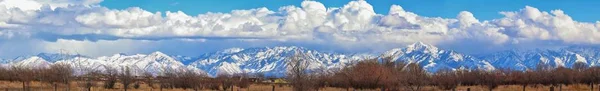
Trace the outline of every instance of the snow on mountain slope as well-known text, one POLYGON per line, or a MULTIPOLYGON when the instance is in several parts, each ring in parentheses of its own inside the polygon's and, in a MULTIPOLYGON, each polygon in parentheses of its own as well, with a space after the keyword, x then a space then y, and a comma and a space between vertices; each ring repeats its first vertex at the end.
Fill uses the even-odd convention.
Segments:
POLYGON ((36 68, 40 68, 49 67, 52 63, 49 62, 39 57, 35 56, 28 58, 15 63, 11 64, 11 66, 20 67, 36 68))
POLYGON ((533 68, 539 64, 542 63, 549 65, 553 67, 557 67, 561 66, 566 67, 570 67, 576 62, 582 62, 587 63, 587 60, 583 57, 582 57, 578 54, 572 52, 566 51, 561 51, 545 50, 543 51, 537 50, 537 52, 533 52, 536 54, 527 54, 523 55, 526 59, 524 60, 526 60, 524 64, 528 67, 533 68))
POLYGON ((137 54, 133 55, 119 54, 94 58, 80 55, 73 55, 41 53, 37 55, 17 57, 11 60, 0 60, 0 66, 46 67, 55 63, 63 63, 70 64, 79 74, 93 69, 102 71, 111 68, 119 70, 129 68, 140 74, 143 72, 150 72, 155 75, 159 75, 167 71, 172 71, 189 70, 200 73, 205 73, 211 76, 215 76, 219 74, 253 73, 261 73, 272 76, 285 76, 288 62, 296 53, 306 54, 305 59, 309 60, 311 69, 320 70, 335 70, 350 66, 363 59, 370 58, 375 58, 390 57, 397 62, 417 63, 424 67, 427 71, 434 72, 442 68, 457 69, 480 69, 489 70, 505 68, 520 70, 535 69, 538 64, 543 63, 553 67, 560 67, 558 66, 570 67, 577 62, 586 63, 591 66, 597 66, 600 62, 600 47, 588 46, 575 46, 552 50, 548 49, 528 50, 524 51, 518 50, 509 50, 490 54, 480 55, 476 57, 464 54, 451 50, 444 50, 428 44, 418 42, 403 48, 398 48, 392 49, 383 53, 378 57, 367 54, 349 54, 329 53, 321 52, 300 47, 291 46, 285 47, 273 47, 251 48, 244 49, 240 48, 233 48, 206 54, 194 57, 182 56, 171 56, 160 52, 156 52, 149 54, 137 54))
POLYGON ((94 70, 103 71, 109 68, 111 69, 122 70, 128 68, 137 74, 140 75, 145 72, 149 72, 155 75, 159 75, 167 71, 176 71, 191 70, 196 72, 203 73, 203 71, 198 69, 188 67, 182 63, 161 52, 154 52, 154 53, 147 55, 140 54, 132 55, 116 54, 112 56, 105 56, 96 58, 92 58, 81 56, 72 57, 64 58, 56 58, 59 57, 65 57, 63 56, 55 56, 60 54, 50 54, 44 53, 44 55, 37 55, 17 62, 7 63, 12 66, 37 67, 46 67, 54 63, 62 63, 71 65, 77 74, 82 74, 94 70), (47 57, 49 59, 54 59, 57 61, 48 61, 39 56, 47 57), (46 55, 54 55, 50 57, 46 55))
POLYGON ((580 56, 584 57, 587 61, 588 65, 593 66, 599 66, 600 64, 600 47, 596 46, 571 46, 569 47, 561 49, 564 51, 568 51, 579 54, 580 56))
MULTIPOLYGON (((139 54, 133 55, 116 54, 112 56, 106 56, 97 58, 96 60, 101 60, 99 61, 95 61, 99 66, 95 66, 97 67, 104 66, 120 70, 128 68, 136 72, 137 73, 149 72, 153 74, 154 75, 159 75, 165 73, 163 72, 172 71, 179 71, 188 70, 188 67, 179 61, 161 52, 155 52, 148 55, 139 54)), ((200 72, 202 72, 196 69, 191 69, 200 72)))
POLYGON ((497 67, 504 68, 518 69, 520 70, 535 69, 538 64, 544 64, 548 65, 552 67, 571 67, 574 63, 579 62, 586 63, 591 63, 593 65, 598 63, 593 61, 589 61, 586 59, 596 59, 599 57, 587 56, 587 54, 583 55, 579 54, 575 52, 569 51, 571 49, 565 48, 566 49, 553 50, 547 49, 549 50, 539 50, 541 49, 535 50, 521 51, 515 50, 505 51, 481 57, 482 58, 488 60, 497 67))
POLYGON ((54 63, 57 64, 57 63, 64 64, 69 64, 74 70, 76 75, 81 75, 86 73, 87 72, 93 71, 95 70, 102 71, 106 70, 106 67, 116 68, 115 63, 110 63, 103 60, 94 59, 92 58, 80 57, 76 57, 71 59, 61 60, 54 63))
POLYGON ((155 52, 151 54, 150 54, 137 62, 134 63, 137 68, 140 68, 146 71, 148 71, 152 73, 158 73, 154 75, 163 73, 167 71, 179 71, 186 70, 187 68, 184 64, 165 54, 161 52, 155 52))
POLYGON ((421 42, 419 42, 410 45, 404 48, 399 48, 393 49, 382 54, 381 57, 391 57, 398 62, 412 63, 416 63, 422 66, 427 70, 433 72, 443 68, 454 69, 478 69, 491 70, 495 69, 491 64, 484 60, 480 60, 474 57, 467 55, 455 52, 456 51, 441 50, 434 46, 425 44, 421 42))
POLYGON ((314 69, 338 69, 352 64, 357 61, 367 57, 368 55, 350 55, 336 54, 324 53, 313 50, 309 50, 301 47, 289 46, 291 47, 276 47, 254 48, 246 49, 234 48, 212 53, 202 55, 199 60, 189 65, 204 70, 208 73, 213 76, 220 74, 252 73, 265 73, 266 75, 281 76, 285 75, 287 65, 290 58, 296 53, 308 54, 306 59, 310 61, 309 68, 314 69))
POLYGON ((488 61, 495 67, 499 69, 508 68, 518 70, 525 70, 530 68, 526 65, 524 63, 526 59, 525 57, 521 56, 522 55, 528 54, 529 53, 524 53, 520 51, 514 50, 510 50, 508 51, 504 51, 480 57, 481 58, 488 61))

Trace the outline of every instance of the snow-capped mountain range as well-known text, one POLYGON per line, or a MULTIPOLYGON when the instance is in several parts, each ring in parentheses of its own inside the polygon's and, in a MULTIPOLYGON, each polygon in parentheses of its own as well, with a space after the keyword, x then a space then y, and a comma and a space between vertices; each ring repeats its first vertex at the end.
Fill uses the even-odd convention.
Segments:
POLYGON ((244 49, 238 48, 233 48, 218 52, 210 53, 202 55, 199 60, 194 62, 189 65, 195 68, 198 68, 203 70, 209 74, 234 73, 263 73, 266 75, 270 75, 281 76, 285 74, 288 61, 296 53, 301 53, 306 54, 305 59, 309 60, 309 68, 316 69, 338 69, 352 64, 362 59, 372 57, 371 55, 361 54, 345 54, 325 53, 298 47, 291 46, 293 47, 272 47, 244 49))
POLYGON ((397 62, 416 63, 420 65, 425 69, 433 72, 443 68, 456 69, 478 69, 491 70, 495 69, 493 65, 486 61, 467 55, 463 54, 450 50, 442 50, 434 46, 425 44, 421 42, 417 42, 404 48, 399 48, 393 49, 382 54, 380 57, 391 57, 397 62))
POLYGON ((159 75, 167 71, 174 71, 189 70, 200 73, 205 73, 211 76, 215 76, 219 74, 256 73, 262 73, 266 75, 277 76, 284 76, 286 72, 289 60, 297 53, 303 53, 310 64, 309 68, 319 70, 335 70, 350 66, 359 61, 364 59, 390 57, 397 62, 414 63, 419 64, 429 71, 434 72, 442 68, 455 69, 477 69, 490 70, 502 68, 506 68, 522 70, 533 69, 540 63, 555 67, 561 66, 570 67, 577 62, 582 62, 592 66, 597 66, 600 62, 600 48, 596 47, 569 47, 552 50, 528 50, 524 51, 518 50, 510 50, 479 56, 474 56, 465 54, 451 50, 445 50, 424 43, 418 42, 403 48, 398 48, 392 49, 381 54, 345 54, 321 52, 300 47, 291 46, 283 47, 274 47, 252 48, 245 49, 239 48, 232 48, 215 52, 203 54, 195 57, 181 56, 176 55, 172 56, 160 52, 156 52, 149 54, 137 54, 133 55, 117 54, 111 56, 93 57, 88 57, 80 55, 57 54, 43 53, 31 56, 24 56, 13 59, 0 59, 0 67, 18 66, 29 67, 47 67, 52 64, 59 63, 65 63, 70 65, 78 72, 84 72, 92 69, 102 71, 108 68, 119 70, 129 68, 139 73, 149 72, 155 75, 159 75))

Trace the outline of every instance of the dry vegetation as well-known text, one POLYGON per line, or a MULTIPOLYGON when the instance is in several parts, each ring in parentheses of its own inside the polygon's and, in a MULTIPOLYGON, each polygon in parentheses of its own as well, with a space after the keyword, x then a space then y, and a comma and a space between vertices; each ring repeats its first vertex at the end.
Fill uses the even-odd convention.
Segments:
MULTIPOLYGON (((284 85, 260 84, 252 84, 247 88, 241 88, 236 86, 232 89, 235 91, 271 91, 274 85, 275 87, 275 91, 291 91, 294 89, 288 85, 284 85)), ((9 91, 23 91, 20 82, 0 81, 0 91, 5 91, 6 88, 9 91)), ((31 86, 32 91, 54 91, 53 87, 48 84, 37 82, 32 82, 31 86)), ((577 85, 571 85, 563 87, 563 91, 591 91, 588 85, 579 84, 577 85)), ((515 85, 502 85, 497 88, 493 91, 520 91, 522 90, 521 86, 515 85)), ((120 83, 116 83, 117 88, 109 89, 101 87, 102 83, 101 81, 96 84, 100 85, 91 88, 92 91, 123 91, 120 83)), ((459 86, 455 91, 466 91, 468 87, 473 91, 483 91, 488 90, 484 87, 480 86, 459 86)), ((354 91, 354 88, 345 88, 325 87, 318 90, 321 91, 354 91)), ((141 84, 140 88, 134 89, 130 89, 130 91, 159 91, 161 89, 148 87, 146 84, 141 84)), ((533 87, 527 87, 525 91, 549 91, 550 86, 540 86, 533 87)), ((428 86, 424 86, 421 91, 445 91, 436 87, 428 86)), ((84 91, 88 88, 83 88, 76 84, 72 84, 70 88, 73 91, 84 91)), ((183 89, 178 88, 174 89, 163 89, 163 91, 194 91, 191 89, 183 89)), ((58 91, 66 91, 66 85, 59 85, 58 91)), ((363 89, 362 91, 381 91, 378 89, 363 89)), ((207 89, 201 90, 202 91, 211 91, 213 90, 207 89)), ((77 83, 75 80, 71 83, 77 83)), ((231 89, 227 90, 231 91, 231 89)))
POLYGON ((570 68, 564 68, 562 67, 554 68, 544 64, 539 64, 535 70, 520 71, 507 69, 503 69, 491 71, 475 70, 458 70, 442 69, 434 73, 429 73, 424 70, 417 64, 411 63, 407 64, 394 62, 389 58, 364 60, 354 65, 339 70, 331 71, 309 68, 312 60, 305 59, 304 55, 296 55, 288 61, 288 74, 285 78, 288 83, 280 83, 276 84, 262 81, 266 79, 263 75, 257 74, 246 74, 226 75, 222 74, 212 78, 205 75, 196 73, 191 71, 166 71, 162 74, 156 76, 144 71, 142 75, 136 74, 126 67, 120 70, 112 69, 107 67, 105 71, 95 71, 91 70, 82 75, 75 75, 70 65, 61 64, 55 64, 45 68, 39 68, 35 69, 22 67, 0 68, 0 90, 23 91, 38 91, 42 90, 47 91, 197 91, 201 90, 252 91, 288 91, 292 90, 299 91, 347 91, 351 90, 384 91, 441 91, 439 90, 465 91, 469 89, 472 91, 524 91, 589 91, 595 88, 600 90, 597 86, 600 81, 600 67, 589 67, 582 63, 577 63, 570 68))

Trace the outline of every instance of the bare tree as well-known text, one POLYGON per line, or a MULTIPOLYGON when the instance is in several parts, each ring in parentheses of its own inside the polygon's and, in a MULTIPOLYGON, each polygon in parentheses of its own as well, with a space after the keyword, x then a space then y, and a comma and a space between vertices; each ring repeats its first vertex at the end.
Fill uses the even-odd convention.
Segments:
POLYGON ((450 69, 440 69, 442 70, 438 70, 432 77, 432 79, 433 83, 441 89, 446 90, 450 90, 455 91, 457 86, 459 85, 458 76, 455 72, 450 69))
POLYGON ((384 57, 379 59, 381 61, 384 68, 388 74, 385 75, 391 75, 386 78, 385 78, 383 86, 382 85, 381 90, 390 90, 397 91, 402 89, 403 90, 407 90, 400 87, 406 87, 406 78, 403 78, 407 76, 406 71, 408 64, 404 63, 406 62, 398 61, 395 60, 391 57, 384 57))
MULTIPOLYGON (((379 88, 385 91, 386 87, 386 86, 390 86, 389 84, 394 82, 396 80, 391 80, 391 78, 396 78, 392 71, 392 69, 386 68, 388 67, 384 65, 379 63, 377 59, 368 59, 357 63, 356 65, 348 67, 349 68, 344 68, 341 72, 337 73, 335 77, 346 78, 344 82, 340 82, 338 83, 342 83, 346 82, 348 84, 339 84, 342 85, 347 85, 357 89, 375 89, 379 88)), ((336 81, 342 81, 345 79, 339 79, 336 81)))
POLYGON ((531 71, 527 71, 523 72, 518 72, 512 75, 512 77, 516 78, 515 83, 516 84, 518 84, 522 86, 522 91, 525 91, 526 87, 532 84, 535 84, 535 79, 539 79, 535 76, 537 76, 535 72, 531 71))
POLYGON ((232 75, 226 74, 220 74, 214 79, 219 80, 217 81, 221 84, 222 90, 226 90, 232 88, 230 87, 234 86, 234 81, 231 76, 232 75))
POLYGON ((177 76, 178 73, 173 70, 165 70, 162 74, 162 75, 157 76, 158 82, 159 80, 160 88, 159 86, 160 90, 161 90, 165 88, 173 88, 177 79, 176 80, 177 76))
POLYGON ((350 83, 350 79, 351 79, 349 74, 350 74, 347 69, 343 69, 342 71, 337 72, 331 77, 331 81, 330 84, 332 87, 345 88, 347 89, 345 90, 349 90, 350 86, 351 87, 350 83))
POLYGON ((232 75, 234 76, 232 77, 234 81, 235 86, 238 86, 240 88, 245 88, 249 87, 250 83, 249 76, 247 73, 243 73, 239 74, 232 75))
POLYGON ((90 69, 84 74, 79 76, 79 80, 81 80, 79 85, 87 90, 84 91, 91 91, 92 87, 96 86, 97 84, 96 82, 98 78, 100 78, 101 75, 102 77, 102 72, 98 70, 90 69))
POLYGON ((53 85, 54 89, 54 91, 57 91, 58 89, 58 84, 60 83, 65 84, 68 86, 71 80, 72 79, 70 79, 74 72, 73 71, 73 70, 69 64, 67 64, 57 63, 52 65, 46 70, 44 70, 45 76, 46 76, 44 81, 45 81, 53 85))
POLYGON ((429 84, 429 76, 425 70, 422 67, 415 63, 411 63, 409 64, 408 64, 407 68, 405 68, 406 74, 404 77, 406 86, 413 91, 420 91, 422 88, 424 86, 428 84, 429 84))
POLYGON ((155 90, 155 79, 153 75, 149 72, 144 72, 143 76, 144 74, 144 81, 148 86, 149 87, 153 90, 154 88, 155 90))
POLYGON ((10 81, 10 70, 4 67, 0 67, 0 73, 4 73, 2 74, 0 74, 0 80, 6 81, 10 81))
POLYGON ((572 69, 573 71, 571 75, 573 75, 572 77, 573 83, 580 84, 588 84, 585 81, 585 73, 586 75, 585 71, 589 69, 589 66, 585 63, 581 62, 577 62, 573 64, 572 69))
POLYGON ((480 82, 479 83, 479 84, 487 87, 489 91, 491 91, 496 88, 500 85, 504 78, 503 73, 499 71, 495 71, 487 72, 483 71, 485 72, 478 72, 479 74, 477 75, 480 82))
POLYGON ((591 89, 593 90, 594 89, 594 85, 598 83, 599 83, 600 79, 600 67, 599 67, 595 66, 597 67, 592 67, 587 69, 587 70, 584 71, 582 79, 582 82, 585 83, 589 84, 591 89))
MULTIPOLYGON (((84 58, 78 53, 75 53, 78 55, 72 60, 77 64, 73 65, 73 67, 75 72, 77 72, 73 74, 77 75, 77 78, 83 81, 79 81, 79 85, 84 88, 87 90, 85 91, 91 91, 91 88, 97 84, 94 81, 99 77, 97 76, 101 76, 101 72, 98 69, 86 66, 88 59, 84 58)), ((62 53, 64 57, 72 55, 67 52, 61 50, 62 53)), ((68 91, 70 91, 70 85, 68 85, 67 90, 68 91)))
POLYGON ((120 81, 123 86, 124 91, 127 91, 129 87, 129 85, 135 82, 135 78, 134 74, 130 68, 129 67, 125 67, 119 75, 118 77, 120 81))
POLYGON ((178 83, 178 87, 185 89, 189 89, 190 88, 196 91, 198 91, 202 86, 201 80, 206 77, 203 75, 201 75, 192 71, 183 71, 177 78, 178 83))
POLYGON ((322 72, 317 73, 314 80, 313 81, 315 84, 315 88, 313 89, 319 90, 319 89, 327 87, 331 85, 333 78, 333 73, 326 72, 325 70, 322 70, 322 72))
POLYGON ((118 79, 119 73, 117 69, 111 67, 105 66, 104 65, 105 71, 103 74, 104 79, 105 78, 104 82, 104 86, 102 87, 109 89, 113 89, 118 79))
POLYGON ((575 79, 574 78, 576 77, 574 77, 576 73, 574 73, 574 71, 570 69, 562 67, 557 67, 559 68, 554 69, 552 73, 554 73, 551 75, 555 75, 552 77, 554 77, 554 81, 556 81, 555 84, 559 86, 559 91, 562 91, 562 85, 569 85, 575 83, 575 79))
POLYGON ((12 71, 11 77, 12 76, 16 77, 16 81, 17 80, 21 82, 22 82, 23 89, 24 91, 28 91, 31 89, 29 89, 31 81, 35 80, 35 76, 34 78, 35 73, 34 73, 33 69, 27 67, 19 66, 15 66, 11 69, 12 71))
POLYGON ((314 85, 311 81, 311 79, 314 77, 308 72, 310 72, 309 68, 310 62, 311 61, 306 59, 307 55, 303 53, 297 52, 296 52, 294 56, 290 58, 290 59, 287 63, 288 72, 287 77, 293 87, 295 91, 305 91, 309 90, 314 87, 312 86, 314 85))
MULTIPOLYGON (((32 68, 31 68, 33 72, 33 76, 35 80, 35 81, 42 82, 40 85, 40 86, 45 85, 42 83, 44 83, 45 81, 46 83, 49 78, 49 73, 46 71, 50 69, 46 67, 34 67, 32 68)), ((41 88, 38 90, 42 90, 41 88)))

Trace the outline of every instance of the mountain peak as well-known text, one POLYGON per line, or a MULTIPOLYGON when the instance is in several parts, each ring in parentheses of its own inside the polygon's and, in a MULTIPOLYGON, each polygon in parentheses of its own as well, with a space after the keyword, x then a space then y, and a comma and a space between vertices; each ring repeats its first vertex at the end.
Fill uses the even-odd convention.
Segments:
POLYGON ((412 44, 407 46, 406 48, 409 50, 419 50, 423 51, 424 50, 428 50, 432 51, 434 50, 438 50, 438 48, 432 45, 421 42, 417 42, 412 44))
POLYGON ((148 55, 159 56, 169 56, 159 51, 155 51, 157 52, 154 52, 148 55))
POLYGON ((40 57, 35 56, 31 56, 33 57, 30 57, 14 64, 13 65, 25 67, 35 67, 33 68, 42 67, 46 67, 51 64, 51 63, 47 61, 40 57))

